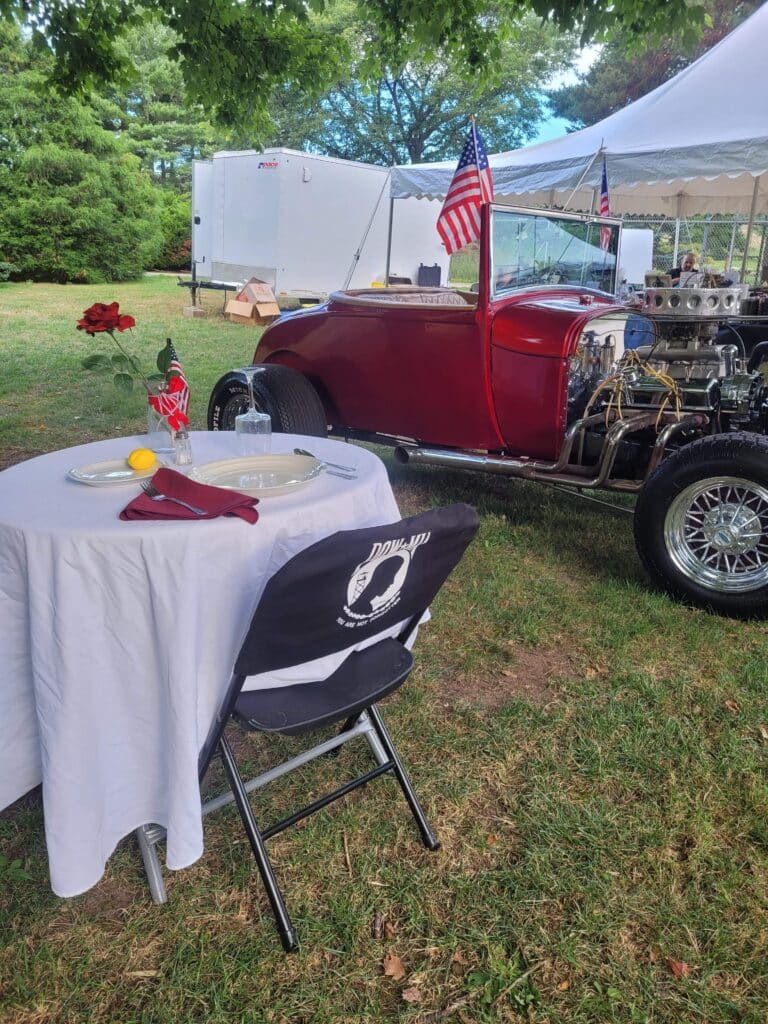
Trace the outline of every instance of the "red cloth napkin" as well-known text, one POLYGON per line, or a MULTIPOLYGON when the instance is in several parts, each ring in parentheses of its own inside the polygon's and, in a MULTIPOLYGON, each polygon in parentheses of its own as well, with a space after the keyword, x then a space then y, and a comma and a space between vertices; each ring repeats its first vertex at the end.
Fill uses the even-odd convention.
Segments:
POLYGON ((198 515, 175 502, 154 500, 143 492, 135 498, 121 511, 119 518, 123 520, 162 519, 183 520, 209 519, 221 516, 237 516, 252 524, 257 522, 259 514, 255 507, 260 499, 230 490, 198 483, 171 469, 161 468, 153 476, 151 482, 158 491, 167 496, 179 498, 194 506, 205 510, 204 515, 198 515))

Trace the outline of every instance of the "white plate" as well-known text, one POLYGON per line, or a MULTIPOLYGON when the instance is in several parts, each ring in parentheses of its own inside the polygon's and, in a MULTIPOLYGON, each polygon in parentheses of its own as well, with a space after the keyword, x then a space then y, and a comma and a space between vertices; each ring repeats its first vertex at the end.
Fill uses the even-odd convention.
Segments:
POLYGON ((125 459, 120 459, 86 465, 70 469, 66 475, 74 481, 92 486, 107 486, 135 482, 150 477, 160 468, 166 464, 159 458, 152 467, 144 470, 134 470, 129 467, 125 459))
POLYGON ((263 497, 287 493, 308 483, 323 471, 325 465, 314 457, 291 454, 275 454, 226 459, 208 463, 193 468, 188 477, 201 483, 233 490, 250 495, 263 497))

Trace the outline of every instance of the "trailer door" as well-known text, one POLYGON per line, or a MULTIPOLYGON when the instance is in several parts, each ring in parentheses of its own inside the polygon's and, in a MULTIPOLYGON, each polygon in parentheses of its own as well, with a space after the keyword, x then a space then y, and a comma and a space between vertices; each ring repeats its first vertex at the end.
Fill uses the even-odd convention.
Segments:
POLYGON ((197 265, 197 277, 210 279, 213 253, 213 161, 193 161, 192 168, 192 225, 191 229, 192 249, 192 259, 197 265))

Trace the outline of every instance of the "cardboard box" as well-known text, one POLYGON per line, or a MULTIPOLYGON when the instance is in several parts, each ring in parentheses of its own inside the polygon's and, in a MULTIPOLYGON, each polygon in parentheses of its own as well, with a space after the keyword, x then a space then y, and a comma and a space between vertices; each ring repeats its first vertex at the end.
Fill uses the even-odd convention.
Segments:
POLYGON ((253 325, 262 325, 270 323, 279 316, 281 311, 270 286, 265 282, 253 276, 243 287, 233 300, 227 302, 225 308, 225 317, 229 322, 253 325))
POLYGON ((257 321, 254 318, 254 307, 253 303, 234 300, 230 300, 226 303, 225 310, 225 316, 228 321, 236 323, 256 325, 257 321))
POLYGON ((265 282, 253 276, 243 287, 232 302, 227 304, 227 315, 230 311, 229 307, 235 303, 244 308, 237 307, 232 312, 234 316, 228 318, 236 322, 243 322, 240 318, 244 316, 249 318, 255 324, 266 324, 271 322, 279 316, 281 311, 270 286, 265 282), (250 311, 246 312, 244 306, 250 305, 250 311), (235 321, 233 317, 238 317, 235 321))

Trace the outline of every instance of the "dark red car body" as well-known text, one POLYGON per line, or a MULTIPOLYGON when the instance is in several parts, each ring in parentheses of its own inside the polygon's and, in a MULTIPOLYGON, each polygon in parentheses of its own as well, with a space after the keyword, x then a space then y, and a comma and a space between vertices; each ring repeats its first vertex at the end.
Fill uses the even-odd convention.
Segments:
POLYGON ((611 297, 596 290, 570 286, 539 286, 492 299, 488 296, 488 271, 481 266, 479 291, 462 295, 476 306, 407 305, 378 301, 375 289, 361 293, 334 293, 324 305, 284 316, 265 331, 253 359, 257 363, 279 363, 299 371, 311 381, 322 400, 331 426, 463 449, 506 452, 542 459, 556 459, 566 430, 568 365, 590 320, 620 307, 611 297))
MULTIPOLYGON (((768 614, 768 336, 749 341, 721 310, 737 304, 733 289, 644 290, 642 315, 612 297, 619 256, 618 223, 560 213, 484 207, 477 289, 374 288, 333 293, 324 305, 283 315, 264 332, 254 355, 254 400, 271 418, 274 430, 301 435, 334 435, 392 445, 400 461, 475 470, 585 490, 606 489, 637 494, 633 528, 638 551, 653 581, 677 597, 731 614, 768 614), (600 238, 607 229, 611 239, 604 250, 600 238)), ((232 429, 248 395, 244 373, 234 370, 217 382, 209 404, 209 428, 232 429)))

